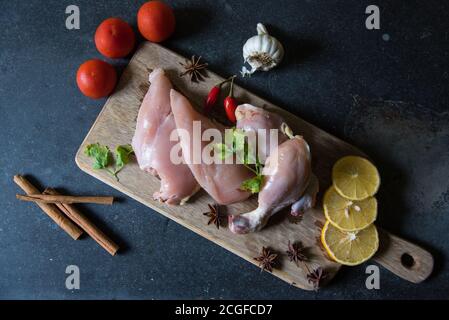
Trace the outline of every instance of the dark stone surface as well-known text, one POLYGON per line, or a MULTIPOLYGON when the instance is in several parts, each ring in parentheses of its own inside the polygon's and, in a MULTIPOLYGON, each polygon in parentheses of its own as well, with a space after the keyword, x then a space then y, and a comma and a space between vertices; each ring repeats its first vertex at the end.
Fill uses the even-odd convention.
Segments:
MULTIPOLYGON (((80 94, 75 83, 75 71, 84 60, 100 56, 93 45, 93 34, 97 25, 108 16, 120 16, 135 25, 135 16, 141 1, 0 1, 0 108, 2 120, 0 147, 0 298, 117 298, 274 298, 278 299, 355 298, 360 299, 449 298, 448 260, 449 192, 448 34, 447 1, 375 1, 381 8, 381 31, 368 31, 365 27, 365 8, 373 1, 169 1, 176 9, 178 26, 176 35, 164 45, 186 55, 202 55, 213 70, 224 75, 235 73, 242 67, 241 49, 245 40, 254 34, 256 22, 263 22, 285 45, 287 54, 284 63, 276 70, 239 81, 242 85, 313 123, 363 149, 376 161, 381 173, 379 225, 395 233, 422 245, 435 255, 435 273, 421 285, 410 284, 381 268, 381 289, 369 291, 365 287, 365 265, 344 269, 328 287, 316 293, 299 290, 266 273, 260 273, 256 267, 79 171, 74 161, 75 152, 97 116, 104 102, 89 100, 80 94), (89 238, 74 242, 34 205, 15 201, 15 194, 20 191, 11 181, 15 173, 31 174, 40 185, 61 187, 73 194, 109 194, 122 198, 121 202, 113 207, 85 206, 83 210, 117 239, 125 249, 124 253, 112 258, 89 238), (65 30, 65 7, 70 4, 78 4, 81 11, 81 31, 65 30), (81 290, 70 291, 65 288, 65 267, 70 264, 78 265, 81 271, 81 290)), ((127 61, 120 60, 113 63, 123 67, 127 61)))

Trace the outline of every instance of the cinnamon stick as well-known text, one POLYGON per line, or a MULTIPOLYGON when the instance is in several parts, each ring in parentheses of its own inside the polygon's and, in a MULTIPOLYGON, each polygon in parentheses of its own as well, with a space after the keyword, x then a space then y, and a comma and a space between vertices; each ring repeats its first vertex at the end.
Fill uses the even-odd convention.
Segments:
POLYGON ((16 196, 19 200, 35 202, 46 203, 63 203, 67 204, 80 203, 88 203, 108 205, 112 205, 114 199, 113 197, 87 196, 73 196, 65 195, 35 194, 21 195, 17 194, 16 196))
MULTIPOLYGON (((40 202, 35 202, 51 219, 67 233, 75 240, 79 238, 83 232, 78 226, 77 226, 68 218, 54 205, 40 202)), ((39 190, 27 180, 23 176, 15 175, 13 179, 16 184, 27 194, 35 194, 39 193, 39 190)))
MULTIPOLYGON (((115 243, 108 237, 78 210, 74 206, 70 204, 64 203, 56 203, 55 205, 66 215, 79 226, 89 235, 100 245, 107 251, 112 255, 116 254, 119 248, 117 244, 115 243)), ((48 188, 43 193, 47 195, 52 195, 56 196, 59 195, 54 189, 48 188)))

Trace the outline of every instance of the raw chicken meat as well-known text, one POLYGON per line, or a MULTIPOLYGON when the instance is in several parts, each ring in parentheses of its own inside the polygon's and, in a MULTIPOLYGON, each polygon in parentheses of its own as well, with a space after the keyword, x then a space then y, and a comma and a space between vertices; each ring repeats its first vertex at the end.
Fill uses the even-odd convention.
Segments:
POLYGON ((149 80, 151 85, 142 103, 137 119, 136 131, 132 140, 132 146, 141 169, 159 177, 161 181, 161 186, 160 191, 154 193, 153 197, 162 202, 172 205, 184 204, 193 194, 199 190, 199 186, 192 174, 189 168, 185 163, 175 164, 170 160, 170 153, 172 149, 177 143, 176 141, 170 141, 170 134, 176 129, 174 117, 170 105, 170 92, 172 85, 162 69, 155 69, 149 76, 149 80))
POLYGON ((229 228, 233 233, 242 234, 256 231, 262 229, 266 224, 269 218, 276 213, 286 207, 292 205, 292 214, 297 215, 315 205, 315 198, 318 191, 318 181, 311 171, 311 158, 309 146, 305 140, 299 136, 295 136, 281 144, 268 158, 262 173, 265 177, 265 181, 259 194, 258 204, 258 208, 250 212, 241 215, 229 216, 229 228))
POLYGON ((193 174, 202 188, 207 191, 218 204, 225 205, 245 200, 250 196, 249 192, 240 190, 243 181, 252 178, 253 174, 244 165, 235 163, 235 160, 232 164, 220 163, 205 163, 202 158, 198 161, 194 160, 197 155, 201 156, 205 147, 211 143, 210 141, 200 141, 205 130, 216 128, 223 138, 225 126, 213 122, 208 118, 196 112, 186 97, 172 89, 170 95, 172 109, 180 138, 183 155, 193 174), (201 124, 201 130, 199 137, 195 136, 194 121, 201 124), (183 130, 187 134, 181 134, 183 130), (199 148, 193 151, 196 146, 199 148))
POLYGON ((282 132, 281 127, 285 122, 281 116, 250 104, 242 104, 244 105, 239 105, 235 112, 237 122, 236 127, 245 131, 246 132, 253 132, 257 135, 260 131, 257 141, 257 153, 260 163, 264 164, 270 153, 270 143, 273 143, 272 150, 288 139, 287 135, 282 132), (276 133, 277 141, 271 141, 270 136, 270 129, 274 129, 276 133), (262 140, 260 133, 265 133, 265 141, 262 140))

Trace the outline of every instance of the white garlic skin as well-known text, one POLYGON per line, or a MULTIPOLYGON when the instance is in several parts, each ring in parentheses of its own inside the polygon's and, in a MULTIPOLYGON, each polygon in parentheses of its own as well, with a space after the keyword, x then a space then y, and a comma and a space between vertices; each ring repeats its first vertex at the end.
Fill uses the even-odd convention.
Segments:
POLYGON ((279 64, 283 58, 284 54, 284 49, 281 43, 275 38, 269 35, 264 25, 258 22, 257 27, 258 35, 254 36, 247 40, 243 48, 243 53, 244 61, 248 63, 251 67, 251 70, 247 70, 245 66, 242 69, 242 75, 244 76, 249 75, 259 70, 267 71, 273 68, 279 64))

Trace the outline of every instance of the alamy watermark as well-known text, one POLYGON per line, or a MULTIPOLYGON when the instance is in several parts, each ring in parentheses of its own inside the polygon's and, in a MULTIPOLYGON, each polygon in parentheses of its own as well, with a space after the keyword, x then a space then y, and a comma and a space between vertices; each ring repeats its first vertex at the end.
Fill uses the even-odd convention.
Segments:
POLYGON ((74 5, 70 5, 66 7, 65 13, 70 15, 66 17, 65 25, 68 30, 79 30, 80 28, 80 10, 78 6, 74 5))
POLYGON ((365 281, 365 285, 368 290, 376 289, 376 290, 380 289, 380 271, 378 266, 374 265, 368 265, 366 269, 365 273, 369 275, 365 281))
POLYGON ((288 135, 284 130, 291 130, 285 125, 282 126, 289 129, 271 129, 245 130, 235 128, 224 129, 224 132, 214 128, 208 128, 203 131, 201 121, 193 121, 192 126, 192 130, 188 130, 180 128, 173 130, 170 135, 170 141, 177 142, 170 150, 170 161, 176 165, 183 163, 191 165, 197 165, 202 164, 206 165, 217 164, 237 164, 254 165, 258 163, 265 164, 267 156, 270 156, 270 160, 264 171, 264 175, 271 175, 274 170, 277 166, 279 155, 276 154, 280 135, 288 135))
POLYGON ((68 290, 79 290, 80 288, 80 271, 78 266, 74 265, 68 265, 66 268, 65 273, 68 274, 67 279, 66 277, 65 285, 68 290))
POLYGON ((366 7, 365 13, 370 15, 366 18, 365 23, 365 25, 368 30, 379 30, 380 28, 380 11, 378 6, 376 5, 370 5, 366 7))

